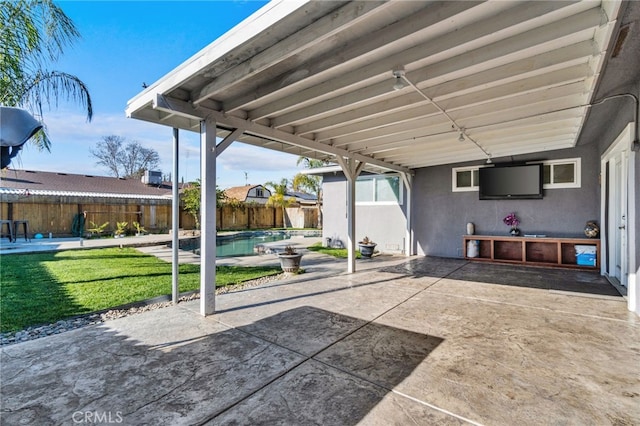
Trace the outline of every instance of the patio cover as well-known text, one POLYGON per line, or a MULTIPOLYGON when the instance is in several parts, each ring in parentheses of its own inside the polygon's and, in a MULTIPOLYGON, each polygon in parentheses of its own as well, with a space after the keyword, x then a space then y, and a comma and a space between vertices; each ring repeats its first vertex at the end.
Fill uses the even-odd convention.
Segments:
POLYGON ((215 118, 219 138, 240 127, 245 132, 235 140, 297 155, 334 160, 335 155, 364 161, 385 170, 405 171, 419 167, 575 147, 615 32, 621 1, 532 1, 442 2, 408 1, 379 2, 297 1, 273 1, 128 102, 127 116, 182 129, 199 132, 201 118, 215 118), (395 91, 393 70, 405 72, 404 88, 395 91), (461 131, 466 142, 459 142, 461 131))
MULTIPOLYGON (((234 140, 278 151, 340 163, 349 180, 363 170, 401 172, 409 186, 412 169, 435 165, 487 159, 572 147, 577 144, 598 88, 608 55, 617 36, 624 10, 636 6, 619 1, 398 1, 277 1, 272 1, 128 102, 127 116, 185 130, 202 132, 202 121, 214 125, 217 138, 231 135, 222 149, 234 140)), ((631 70, 639 59, 626 57, 631 70)))

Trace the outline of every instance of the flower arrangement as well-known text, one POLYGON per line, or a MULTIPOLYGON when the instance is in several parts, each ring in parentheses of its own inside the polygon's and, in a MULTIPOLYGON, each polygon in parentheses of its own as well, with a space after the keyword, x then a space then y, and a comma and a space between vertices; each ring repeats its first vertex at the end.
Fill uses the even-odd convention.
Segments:
POLYGON ((516 213, 511 213, 502 219, 505 224, 513 229, 517 228, 517 226, 521 223, 515 214, 516 213))

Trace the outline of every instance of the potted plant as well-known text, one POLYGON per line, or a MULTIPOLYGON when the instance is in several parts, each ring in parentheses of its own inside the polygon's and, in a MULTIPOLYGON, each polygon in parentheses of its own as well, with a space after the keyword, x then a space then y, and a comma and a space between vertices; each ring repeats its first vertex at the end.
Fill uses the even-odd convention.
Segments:
POLYGON ((369 239, 366 235, 363 240, 358 243, 359 244, 361 256, 364 258, 371 258, 374 252, 374 250, 377 244, 369 239))
POLYGON ((136 236, 140 236, 143 233, 147 232, 141 224, 134 220, 133 225, 136 230, 136 236))
POLYGON ((124 237, 125 234, 127 229, 128 223, 129 222, 116 222, 116 225, 115 238, 120 238, 124 237))
POLYGON ((287 245, 284 250, 278 254, 282 270, 287 273, 295 273, 299 271, 302 254, 295 251, 294 247, 287 245))
POLYGON ((100 238, 105 230, 109 224, 109 222, 106 222, 101 225, 97 225, 97 224, 89 220, 90 226, 87 230, 89 233, 90 238, 95 237, 100 238))

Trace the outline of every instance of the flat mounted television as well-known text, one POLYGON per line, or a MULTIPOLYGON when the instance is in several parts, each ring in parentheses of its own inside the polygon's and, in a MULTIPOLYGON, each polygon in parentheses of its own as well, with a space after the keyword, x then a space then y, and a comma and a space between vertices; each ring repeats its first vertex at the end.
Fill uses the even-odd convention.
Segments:
POLYGON ((489 167, 479 168, 479 200, 485 200, 510 199, 539 199, 543 198, 543 167, 541 163, 535 164, 513 165, 497 165, 493 167, 489 167))

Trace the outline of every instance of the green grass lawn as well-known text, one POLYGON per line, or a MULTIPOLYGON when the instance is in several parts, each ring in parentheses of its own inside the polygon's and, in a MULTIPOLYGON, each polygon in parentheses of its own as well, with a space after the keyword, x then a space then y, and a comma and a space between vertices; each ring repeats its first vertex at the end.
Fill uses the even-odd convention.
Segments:
MULTIPOLYGON (((342 258, 346 259, 348 256, 348 250, 346 249, 324 247, 321 243, 317 243, 306 248, 309 250, 333 256, 337 258, 342 258)), ((360 251, 356 250, 356 258, 360 260, 361 256, 360 251)))
MULTIPOLYGON (((22 329, 29 326, 54 322, 71 316, 92 312, 171 293, 171 264, 131 248, 105 248, 90 250, 72 250, 49 253, 3 255, 0 260, 0 331, 4 332, 22 329)), ((261 277, 281 273, 280 267, 249 267, 217 266, 216 287, 234 284, 261 277)), ((185 264, 179 266, 179 292, 198 290, 200 285, 200 265, 185 264)))

